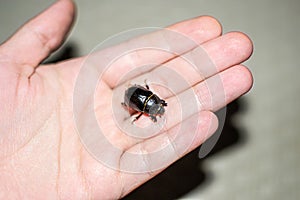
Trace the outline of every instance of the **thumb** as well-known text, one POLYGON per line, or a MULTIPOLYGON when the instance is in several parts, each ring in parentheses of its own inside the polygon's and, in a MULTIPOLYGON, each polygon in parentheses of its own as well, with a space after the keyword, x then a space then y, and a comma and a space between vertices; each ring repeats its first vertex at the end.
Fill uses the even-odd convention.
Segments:
POLYGON ((70 0, 60 0, 55 3, 47 9, 32 19, 18 30, 15 34, 4 43, 0 48, 0 55, 6 59, 10 60, 16 63, 23 65, 35 67, 47 57, 61 45, 70 29, 74 18, 75 11, 75 7, 74 3, 70 0))

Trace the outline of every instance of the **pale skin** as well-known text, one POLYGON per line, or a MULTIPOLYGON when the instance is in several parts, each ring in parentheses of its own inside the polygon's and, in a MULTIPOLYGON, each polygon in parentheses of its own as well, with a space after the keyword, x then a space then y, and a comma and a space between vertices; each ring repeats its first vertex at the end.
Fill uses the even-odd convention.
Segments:
MULTIPOLYGON (((153 177, 167 167, 148 173, 132 174, 112 169, 95 160, 86 150, 80 141, 73 118, 72 100, 74 85, 84 57, 77 58, 53 64, 41 65, 40 63, 61 45, 72 25, 75 13, 74 4, 69 0, 63 0, 56 3, 21 27, 17 32, 0 46, 0 134, 0 199, 114 199, 122 197, 153 177)), ((199 112, 194 114, 202 119, 197 128, 197 134, 191 145, 183 151, 174 149, 168 157, 174 157, 173 162, 197 147, 205 141, 217 128, 218 122, 213 112, 222 107, 249 91, 252 85, 252 79, 251 72, 241 64, 251 56, 252 50, 252 42, 244 33, 232 32, 222 35, 222 30, 218 21, 211 17, 203 16, 173 24, 167 28, 189 36, 205 49, 218 68, 210 77, 219 75, 223 81, 227 101, 218 103, 211 107, 203 107, 199 112)), ((103 86, 99 88, 97 92, 102 98, 101 104, 97 105, 96 114, 100 119, 102 115, 109 116, 111 111, 107 108, 121 68, 123 73, 130 69, 129 63, 142 63, 148 56, 162 63, 171 62, 174 67, 188 78, 199 97, 199 101, 206 101, 200 98, 202 93, 204 77, 196 77, 182 65, 178 59, 159 54, 144 55, 140 53, 135 56, 121 60, 106 73, 103 80, 103 86)), ((169 120, 168 131, 162 133, 155 138, 146 139, 138 142, 119 131, 109 123, 104 128, 108 138, 125 152, 129 150, 140 149, 149 151, 172 137, 172 129, 182 122, 165 111, 169 120)), ((122 154, 113 158, 123 163, 127 163, 122 154)), ((155 40, 155 34, 143 37, 142 40, 155 40)), ((176 146, 184 146, 186 142, 183 137, 176 146)), ((126 44, 121 44, 106 51, 114 51, 126 44)), ((141 39, 134 39, 134 43, 142 42, 141 39)), ((171 102, 168 109, 172 106, 171 102)), ((168 103, 173 101, 169 99, 168 103)))

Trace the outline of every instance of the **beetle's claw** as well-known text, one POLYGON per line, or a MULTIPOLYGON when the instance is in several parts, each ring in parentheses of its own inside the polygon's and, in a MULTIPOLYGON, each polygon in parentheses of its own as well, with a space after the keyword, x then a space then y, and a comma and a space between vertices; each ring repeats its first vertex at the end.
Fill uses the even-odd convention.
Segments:
POLYGON ((155 116, 151 115, 150 117, 153 122, 157 122, 157 118, 155 116))
POLYGON ((131 124, 134 124, 135 120, 136 122, 137 120, 135 117, 131 122, 131 124))
POLYGON ((161 100, 161 104, 164 106, 167 106, 167 103, 163 100, 161 100))

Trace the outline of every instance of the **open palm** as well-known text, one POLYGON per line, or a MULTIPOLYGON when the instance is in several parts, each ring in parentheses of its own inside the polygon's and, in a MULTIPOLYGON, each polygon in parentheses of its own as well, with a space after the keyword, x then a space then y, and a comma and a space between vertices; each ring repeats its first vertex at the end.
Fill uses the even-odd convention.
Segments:
MULTIPOLYGON (((141 51, 120 59, 104 74, 95 95, 95 111, 97 120, 102 126, 103 133, 108 141, 120 151, 112 152, 104 146, 99 147, 105 155, 105 162, 100 162, 87 151, 78 134, 89 120, 83 120, 75 121, 73 108, 74 89, 85 57, 70 60, 54 64, 44 65, 39 65, 48 55, 60 46, 71 26, 74 16, 74 4, 68 0, 64 0, 56 3, 47 10, 30 21, 0 47, 0 98, 1 102, 0 129, 0 199, 12 199, 19 198, 50 199, 59 198, 80 199, 84 198, 101 199, 119 198, 125 195, 160 172, 173 162, 198 146, 214 133, 218 124, 217 119, 213 112, 245 93, 251 88, 252 82, 251 73, 241 63, 248 59, 252 51, 252 43, 244 34, 236 32, 228 33, 221 36, 221 26, 214 18, 205 16, 178 23, 167 28, 191 38, 205 50, 216 66, 216 70, 210 70, 203 76, 199 76, 186 65, 181 58, 173 55, 158 53, 149 50, 141 51), (175 91, 179 95, 192 88, 201 106, 200 110, 188 113, 184 118, 178 118, 176 114, 175 96, 163 90, 158 95, 167 100, 168 106, 165 115, 167 121, 164 131, 152 137, 146 138, 136 138, 122 132, 114 123, 111 102, 114 92, 120 88, 124 91, 125 86, 118 83, 120 76, 132 70, 133 62, 136 67, 147 63, 147 59, 152 59, 159 63, 169 66, 186 78, 192 87, 175 91), (219 77, 223 85, 222 92, 217 88, 212 91, 213 95, 202 97, 207 94, 205 81, 213 81, 215 77, 219 77), (148 157, 147 152, 151 152, 167 143, 172 144, 170 149, 156 159, 148 157), (185 135, 175 135, 178 127, 192 118, 200 118, 199 123, 187 127, 185 135), (141 153, 141 157, 133 161, 127 152, 141 153), (133 166, 141 173, 129 173, 122 170, 133 166), (219 101, 217 95, 224 92, 224 99, 219 101), (162 166, 153 168, 150 166, 162 166)), ((154 41, 158 39, 159 33, 153 33, 130 41, 131 44, 138 44, 144 41, 154 41)), ((101 54, 112 54, 128 44, 124 43, 97 53, 101 59, 101 54)), ((198 46, 188 46, 182 45, 182 52, 187 55, 198 46)), ((88 119, 83 105, 76 114, 81 119, 88 119)), ((147 78, 147 74, 142 74, 137 78, 143 79, 147 78)), ((150 120, 142 116, 141 122, 150 120)), ((168 40, 169 43, 177 41, 168 40)))

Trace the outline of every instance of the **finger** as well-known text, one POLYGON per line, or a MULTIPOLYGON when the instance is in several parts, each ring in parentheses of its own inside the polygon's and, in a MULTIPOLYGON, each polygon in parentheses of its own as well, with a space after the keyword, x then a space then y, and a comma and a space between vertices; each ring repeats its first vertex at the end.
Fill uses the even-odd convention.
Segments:
POLYGON ((188 89, 192 85, 194 85, 204 80, 204 79, 214 75, 230 67, 241 63, 247 60, 251 55, 253 50, 253 46, 252 42, 248 36, 239 32, 231 32, 212 40, 206 42, 200 46, 190 51, 185 54, 175 58, 154 69, 153 71, 144 74, 131 81, 133 83, 139 83, 146 79, 149 80, 148 84, 157 83, 168 87, 164 89, 162 88, 158 89, 155 85, 151 87, 158 90, 161 97, 165 98, 170 96, 175 93, 179 93, 184 90, 188 89), (187 81, 187 85, 183 83, 187 81), (184 81, 181 84, 180 80, 184 81), (172 91, 169 90, 171 87, 172 91))
POLYGON ((201 110, 205 110, 216 111, 227 105, 250 90, 253 84, 253 79, 252 74, 248 68, 242 65, 237 65, 222 72, 219 77, 215 76, 213 77, 204 84, 199 84, 193 87, 194 91, 198 98, 201 110), (217 83, 222 80, 221 84, 217 83), (218 87, 221 86, 221 88, 218 87))
POLYGON ((132 167, 129 165, 133 165, 138 170, 145 171, 148 173, 126 173, 122 174, 122 180, 125 187, 122 196, 126 195, 128 193, 143 183, 155 176, 171 164, 197 147, 213 134, 217 128, 218 124, 217 116, 210 112, 204 111, 192 116, 171 129, 167 132, 150 139, 131 148, 128 152, 129 153, 135 152, 138 156, 133 157, 137 160, 131 160, 127 153, 124 153, 121 159, 121 168, 132 167), (195 120, 191 118, 199 118, 199 124, 191 124, 189 120, 195 120), (178 131, 183 125, 186 130, 185 134, 178 133, 178 131), (159 156, 154 152, 159 152, 159 156))
POLYGON ((249 91, 252 86, 253 81, 251 73, 247 68, 241 65, 237 65, 209 78, 208 79, 177 95, 166 99, 168 106, 166 109, 165 116, 167 120, 166 129, 170 128, 179 123, 179 122, 200 111, 216 111, 221 108, 225 106, 248 91, 249 91), (197 102, 197 106, 192 104, 193 100, 197 102))
POLYGON ((69 0, 62 0, 58 1, 46 10, 31 20, 23 26, 9 39, 3 44, 0 50, 0 53, 16 63, 28 65, 35 67, 48 56, 52 52, 58 48, 61 44, 65 38, 72 24, 74 17, 75 8, 73 2, 69 0))
MULTIPOLYGON (((181 22, 171 26, 164 30, 157 31, 153 33, 141 36, 113 47, 104 50, 98 53, 105 55, 106 59, 114 60, 121 55, 121 58, 116 60, 109 68, 105 73, 103 78, 108 84, 112 88, 119 84, 120 78, 129 71, 145 65, 163 63, 176 56, 175 54, 181 54, 190 50, 202 43, 217 37, 221 34, 222 29, 218 21, 211 17, 204 16, 181 22), (137 49, 128 53, 127 52, 131 49, 137 49)), ((95 58, 95 66, 99 66, 99 58, 96 53, 95 58)))
MULTIPOLYGON (((174 71, 182 77, 190 84, 187 85, 194 85, 209 77, 230 67, 241 63, 247 60, 251 55, 253 50, 253 46, 252 42, 248 36, 243 33, 237 32, 231 32, 215 39, 209 41, 182 56, 176 58, 164 64, 163 66, 168 68, 173 71, 174 71)), ((145 76, 155 77, 155 80, 160 82, 161 84, 163 79, 166 85, 170 85, 169 81, 172 81, 172 79, 165 79, 165 73, 162 73, 161 69, 157 67, 157 69, 146 75, 145 76)), ((172 92, 177 93, 186 89, 183 84, 176 86, 172 92)))

